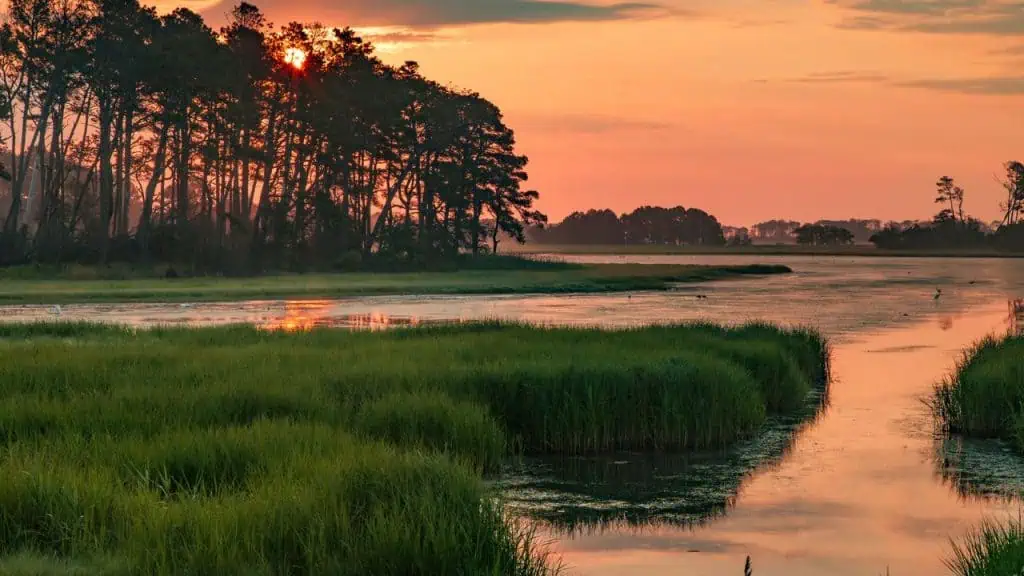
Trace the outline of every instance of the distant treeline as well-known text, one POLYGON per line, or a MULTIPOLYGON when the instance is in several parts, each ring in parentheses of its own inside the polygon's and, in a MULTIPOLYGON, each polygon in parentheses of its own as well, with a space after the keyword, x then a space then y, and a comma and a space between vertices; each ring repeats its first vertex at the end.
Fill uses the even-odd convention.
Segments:
POLYGON ((1024 164, 1013 161, 1004 164, 1005 174, 1001 182, 1007 195, 1001 205, 1003 218, 989 225, 969 216, 964 207, 966 191, 950 177, 944 176, 936 181, 934 202, 940 206, 939 212, 929 221, 884 222, 876 219, 822 220, 810 223, 787 220, 772 220, 759 223, 749 228, 722 226, 715 217, 700 209, 678 207, 670 208, 644 206, 621 216, 608 209, 573 213, 561 222, 545 228, 539 226, 528 229, 528 241, 543 244, 626 245, 633 244, 711 246, 790 243, 808 246, 839 246, 871 243, 882 249, 914 250, 989 249, 1008 251, 1024 251, 1024 164))
MULTIPOLYGON (((824 219, 813 222, 803 222, 787 220, 771 220, 759 223, 747 228, 736 228, 733 233, 739 235, 747 235, 754 241, 761 243, 795 243, 799 240, 797 230, 804 226, 817 226, 829 228, 841 228, 852 234, 854 243, 865 244, 870 241, 870 237, 883 229, 886 223, 878 219, 860 219, 832 220, 824 219)), ((911 225, 912 221, 900 224, 911 225)))
POLYGON ((723 227, 714 216, 695 208, 687 209, 681 206, 670 208, 643 206, 627 214, 618 215, 609 209, 572 213, 561 222, 544 228, 536 227, 530 229, 528 235, 529 241, 542 244, 572 244, 595 245, 633 244, 721 246, 727 243, 723 227))
POLYGON ((210 29, 199 15, 182 7, 162 16, 133 0, 10 0, 0 36, 0 178, 0 265, 33 262, 165 261, 215 271, 359 265, 368 257, 417 262, 448 261, 465 252, 494 251, 501 236, 522 240, 525 228, 547 221, 533 206, 539 193, 525 188, 527 158, 517 153, 515 136, 497 106, 473 92, 454 89, 422 77, 416 62, 391 67, 376 57, 373 46, 349 30, 294 23, 275 30, 254 5, 239 3, 219 32, 210 29))

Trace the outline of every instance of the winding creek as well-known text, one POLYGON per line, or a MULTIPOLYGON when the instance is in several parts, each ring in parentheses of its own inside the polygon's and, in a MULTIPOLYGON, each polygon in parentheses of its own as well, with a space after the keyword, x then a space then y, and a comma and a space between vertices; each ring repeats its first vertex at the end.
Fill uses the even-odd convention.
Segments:
MULTIPOLYGON (((766 321, 817 326, 834 342, 833 383, 800 417, 771 423, 758 438, 726 452, 682 457, 622 454, 600 459, 527 460, 497 481, 512 507, 532 517, 573 574, 600 576, 635 574, 674 575, 742 574, 743 560, 750 554, 756 575, 812 575, 943 574, 950 538, 958 538, 983 519, 1017 515, 1022 506, 1015 496, 1024 490, 1024 464, 999 444, 937 438, 924 402, 933 384, 950 370, 963 349, 987 334, 1016 330, 1024 320, 1024 260, 813 257, 577 256, 575 262, 705 263, 787 263, 794 275, 683 286, 670 292, 575 296, 372 297, 328 301, 171 305, 64 305, 60 318, 146 325, 180 323, 200 325, 251 322, 265 327, 296 328, 320 325, 377 328, 458 319, 507 318, 538 322, 613 326, 701 319, 721 322, 766 321)), ((48 306, 0 306, 0 321, 21 321, 53 317, 48 306)))

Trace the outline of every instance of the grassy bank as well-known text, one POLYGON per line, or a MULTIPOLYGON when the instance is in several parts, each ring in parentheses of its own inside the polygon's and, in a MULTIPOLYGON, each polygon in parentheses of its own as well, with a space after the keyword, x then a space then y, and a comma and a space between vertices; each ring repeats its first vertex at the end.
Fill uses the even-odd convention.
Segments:
MULTIPOLYGON (((948 432, 976 438, 999 438, 1010 442, 1024 456, 1024 336, 1010 336, 1002 339, 987 338, 966 352, 951 376, 936 387, 931 403, 938 423, 948 432)), ((986 522, 962 542, 954 545, 953 554, 946 564, 956 576, 998 576, 1018 574, 1024 565, 1024 526, 1018 520, 1003 524, 986 522)))
POLYGON ((502 518, 481 479, 511 452, 581 454, 614 450, 682 450, 725 445, 754 433, 769 413, 792 410, 827 373, 827 349, 817 334, 758 326, 729 329, 700 325, 609 331, 484 324, 366 333, 322 330, 296 334, 270 333, 243 327, 133 331, 117 327, 75 324, 0 325, 0 563, 5 573, 160 574, 543 574, 550 566, 518 524, 502 518))
POLYGON ((987 338, 965 353, 952 376, 936 387, 932 403, 933 409, 941 425, 950 432, 978 438, 1000 438, 1013 442, 1019 452, 1024 453, 1024 337, 1008 337, 1003 339, 987 338))
POLYGON ((0 270, 0 304, 56 304, 90 302, 180 302, 320 298, 378 295, 397 295, 561 293, 595 293, 669 289, 672 284, 792 272, 788 267, 762 265, 728 266, 632 265, 628 264, 577 266, 552 262, 552 265, 515 269, 464 270, 449 272, 379 273, 359 273, 263 276, 246 278, 202 277, 170 279, 147 277, 133 277, 126 271, 120 279, 103 278, 103 271, 76 268, 59 272, 18 269, 0 270))
POLYGON ((958 250, 883 250, 870 245, 863 245, 832 247, 788 245, 760 245, 729 247, 698 246, 648 245, 562 245, 529 244, 513 248, 516 254, 561 254, 600 255, 614 254, 629 255, 710 255, 733 256, 822 256, 879 257, 968 258, 1024 258, 1024 252, 1012 252, 1002 251, 992 248, 977 248, 958 250))

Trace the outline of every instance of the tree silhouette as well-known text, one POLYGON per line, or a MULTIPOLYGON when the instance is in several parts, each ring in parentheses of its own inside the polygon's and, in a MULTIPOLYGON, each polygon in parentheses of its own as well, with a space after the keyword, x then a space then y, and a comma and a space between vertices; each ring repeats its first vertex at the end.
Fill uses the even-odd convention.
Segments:
POLYGON ((442 86, 423 77, 414 61, 394 68, 377 59, 372 45, 351 31, 293 22, 275 31, 255 5, 239 3, 222 30, 213 32, 196 13, 181 8, 162 16, 132 0, 13 0, 0 35, 0 147, 8 153, 11 194, 0 227, 0 249, 7 261, 95 261, 153 259, 209 269, 327 266, 352 251, 366 258, 428 262, 454 258, 462 251, 496 250, 500 234, 523 241, 526 228, 547 221, 534 207, 539 193, 525 188, 527 159, 516 151, 516 139, 496 106, 479 95, 442 86), (303 54, 300 67, 285 54, 303 54))

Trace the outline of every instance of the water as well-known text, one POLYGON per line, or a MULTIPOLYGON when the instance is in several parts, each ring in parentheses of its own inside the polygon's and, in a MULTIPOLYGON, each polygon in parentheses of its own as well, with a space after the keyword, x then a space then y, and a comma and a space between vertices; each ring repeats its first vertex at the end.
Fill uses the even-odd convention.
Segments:
MULTIPOLYGON (((937 438, 924 401, 934 383, 948 373, 963 349, 986 334, 1017 330, 1024 315, 1024 261, 972 259, 887 259, 815 257, 571 256, 581 262, 736 263, 785 263, 797 271, 792 275, 681 286, 670 292, 575 296, 374 297, 328 301, 171 305, 64 305, 61 317, 145 325, 180 323, 196 325, 248 322, 271 328, 342 326, 376 329, 458 319, 509 318, 548 323, 616 326, 701 319, 732 323, 755 319, 819 327, 834 341, 834 377, 823 411, 814 403, 802 417, 772 422, 759 437, 725 453, 680 456, 619 454, 600 459, 532 459, 497 482, 508 494, 509 505, 534 518, 574 574, 597 576, 630 574, 681 575, 741 574, 745 556, 752 555, 755 575, 813 575, 941 574, 950 542, 987 517, 1017 516, 1024 477, 1024 462, 1000 443, 937 438)), ((4 321, 52 318, 49 307, 0 307, 4 321)))

